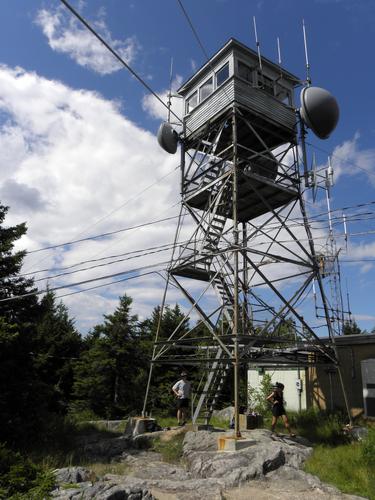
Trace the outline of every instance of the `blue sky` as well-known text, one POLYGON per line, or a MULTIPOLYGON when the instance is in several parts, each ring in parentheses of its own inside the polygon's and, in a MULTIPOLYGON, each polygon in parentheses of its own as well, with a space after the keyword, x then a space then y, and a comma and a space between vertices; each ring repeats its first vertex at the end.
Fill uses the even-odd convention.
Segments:
MULTIPOLYGON (((25 261, 25 272, 49 270, 35 275, 39 278, 63 272, 54 270, 89 260, 96 261, 72 268, 93 266, 106 256, 123 254, 172 242, 174 231, 179 197, 178 158, 169 156, 159 149, 154 135, 165 112, 137 81, 124 69, 118 67, 111 56, 76 22, 59 1, 13 0, 2 3, 0 21, 0 135, 1 159, 0 200, 11 206, 8 223, 27 222, 29 233, 19 244, 30 251, 98 234, 111 232, 165 218, 169 220, 150 226, 72 245, 65 245, 48 252, 30 253, 25 261)), ((255 49, 252 19, 255 14, 262 54, 276 62, 277 56, 276 38, 280 38, 283 65, 294 74, 305 77, 302 18, 306 24, 312 83, 332 91, 340 105, 340 122, 329 140, 321 141, 310 133, 308 140, 320 166, 325 166, 330 152, 335 171, 335 186, 332 192, 332 208, 354 207, 346 211, 349 218, 359 214, 356 221, 349 222, 348 250, 341 249, 344 293, 348 282, 352 310, 359 325, 369 330, 374 327, 375 251, 375 225, 370 215, 374 212, 375 184, 374 68, 370 53, 375 41, 375 3, 371 0, 205 0, 184 0, 184 4, 208 54, 214 54, 231 36, 255 49)), ((79 2, 71 0, 73 4, 124 57, 134 69, 161 96, 168 88, 170 60, 173 56, 175 86, 186 79, 206 60, 177 1, 125 0, 94 0, 79 2)), ((82 332, 86 331, 116 306, 118 296, 126 291, 134 298, 136 311, 144 318, 161 299, 163 281, 156 273, 142 278, 63 297, 82 332)), ((61 286, 147 266, 164 267, 169 254, 161 252, 48 280, 50 286, 61 286)), ((104 283, 104 280, 60 290, 61 295, 104 283)), ((320 196, 311 212, 325 212, 324 196, 320 196)), ((178 301, 178 294, 171 295, 171 302, 178 301)), ((343 225, 337 225, 337 234, 342 233, 343 225)))

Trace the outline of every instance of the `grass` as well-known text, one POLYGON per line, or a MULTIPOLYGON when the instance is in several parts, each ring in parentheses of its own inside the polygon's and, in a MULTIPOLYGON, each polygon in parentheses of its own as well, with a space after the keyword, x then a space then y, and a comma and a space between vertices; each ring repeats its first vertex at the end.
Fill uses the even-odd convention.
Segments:
POLYGON ((164 440, 158 439, 154 440, 154 450, 162 455, 163 461, 170 463, 179 463, 182 457, 183 451, 183 442, 185 434, 186 433, 182 432, 172 437, 168 440, 164 440))
POLYGON ((305 464, 304 470, 319 477, 322 481, 333 485, 345 493, 355 494, 375 500, 375 466, 368 465, 364 462, 362 452, 363 444, 354 443, 330 447, 319 445, 316 446, 312 455, 305 464))
POLYGON ((125 475, 129 472, 130 468, 128 464, 119 462, 112 462, 110 463, 89 463, 85 464, 86 468, 93 472, 93 482, 97 477, 101 477, 107 474, 121 475, 125 475))

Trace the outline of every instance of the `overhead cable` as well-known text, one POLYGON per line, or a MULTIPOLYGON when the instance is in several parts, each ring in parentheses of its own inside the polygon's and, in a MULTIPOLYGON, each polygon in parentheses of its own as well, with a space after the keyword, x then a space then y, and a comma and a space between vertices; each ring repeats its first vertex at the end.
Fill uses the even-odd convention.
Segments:
POLYGON ((65 246, 68 246, 86 241, 94 240, 97 239, 132 230, 136 229, 171 220, 178 218, 178 216, 174 216, 166 218, 157 220, 121 229, 92 236, 58 244, 49 246, 34 250, 25 252, 28 254, 31 254, 39 252, 57 248, 65 246))
POLYGON ((153 264, 133 269, 99 277, 59 286, 55 287, 48 287, 42 290, 37 290, 23 294, 10 297, 2 299, 0 299, 0 303, 9 302, 14 300, 18 300, 26 297, 44 294, 45 293, 68 288, 106 279, 127 274, 135 273, 141 270, 148 269, 152 268, 156 266, 162 266, 166 265, 170 263, 169 259, 168 261, 160 262, 153 264))
MULTIPOLYGON (((130 66, 102 37, 66 0, 60 0, 71 12, 112 54, 152 95, 168 110, 169 108, 168 106, 153 90, 130 66)), ((182 124, 182 119, 170 109, 170 113, 182 124)))

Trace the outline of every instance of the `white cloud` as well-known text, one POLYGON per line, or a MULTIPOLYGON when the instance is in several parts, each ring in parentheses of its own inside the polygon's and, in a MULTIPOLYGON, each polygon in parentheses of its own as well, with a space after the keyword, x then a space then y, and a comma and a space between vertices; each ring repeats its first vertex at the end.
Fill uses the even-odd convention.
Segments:
MULTIPOLYGON (((152 118, 166 120, 168 112, 165 106, 152 95, 150 94, 145 96, 142 101, 142 105, 144 110, 149 113, 152 118)), ((182 82, 182 77, 178 74, 174 80, 173 79, 172 86, 171 111, 181 119, 182 119, 183 115, 183 100, 179 97, 173 96, 173 93, 181 86, 182 82)), ((157 94, 166 106, 168 102, 169 90, 167 89, 157 94)), ((178 120, 172 114, 171 118, 172 122, 178 120)))
POLYGON ((337 181, 341 175, 345 175, 352 176, 361 174, 367 176, 369 181, 375 186, 375 148, 363 149, 359 149, 359 142, 360 134, 356 133, 353 138, 336 147, 333 151, 332 158, 332 165, 334 169, 334 180, 337 181))
MULTIPOLYGON (((83 26, 69 13, 62 6, 54 10, 41 9, 38 13, 36 18, 36 22, 41 28, 44 34, 47 38, 50 46, 53 50, 66 54, 81 66, 87 67, 103 75, 112 73, 123 68, 123 67, 95 36, 91 33, 83 26)), ((104 12, 102 12, 97 20, 91 24, 105 40, 128 64, 133 61, 139 47, 139 44, 134 36, 121 40, 113 39, 104 19, 104 12)))
MULTIPOLYGON (((0 130, 0 144, 9 145, 7 152, 12 169, 5 170, 0 181, 1 202, 10 206, 6 224, 13 224, 26 221, 29 233, 18 242, 17 247, 31 250, 50 245, 74 240, 81 237, 116 230, 175 215, 178 211, 179 173, 175 170, 179 159, 162 151, 153 135, 133 124, 122 115, 115 103, 106 100, 96 93, 82 90, 74 90, 59 82, 49 80, 23 70, 0 66, 0 108, 4 117, 0 130)), ((156 225, 70 246, 61 247, 53 251, 31 254, 26 259, 24 270, 63 267, 89 259, 151 247, 172 242, 176 225, 175 219, 156 225)), ((64 298, 84 328, 101 320, 101 314, 110 312, 117 303, 117 298, 128 288, 127 282, 115 286, 116 295, 111 299, 99 290, 64 298)), ((169 253, 162 252, 71 275, 49 280, 50 287, 94 278, 168 260, 169 253)), ((160 302, 160 289, 149 285, 150 278, 131 281, 132 289, 138 287, 138 294, 134 294, 135 310, 149 310, 160 302), (153 300, 144 301, 146 291, 153 300)), ((107 282, 111 279, 72 288, 71 291, 107 282)), ((55 274, 51 271, 38 276, 55 274)))

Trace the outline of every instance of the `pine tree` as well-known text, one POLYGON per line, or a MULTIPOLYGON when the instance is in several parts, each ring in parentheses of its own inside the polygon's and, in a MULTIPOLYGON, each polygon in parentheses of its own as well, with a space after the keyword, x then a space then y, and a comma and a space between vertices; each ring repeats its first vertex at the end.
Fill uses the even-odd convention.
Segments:
POLYGON ((80 335, 75 328, 73 320, 69 316, 66 306, 61 302, 56 304, 56 298, 54 292, 48 291, 42 299, 40 305, 40 316, 37 324, 36 345, 34 352, 35 367, 38 375, 41 381, 48 385, 50 394, 49 401, 49 406, 52 411, 56 411, 60 413, 65 413, 71 397, 73 384, 73 366, 76 360, 78 360, 82 347, 82 340, 80 335))
POLYGON ((146 378, 147 359, 142 349, 142 342, 139 333, 137 316, 130 313, 132 299, 125 295, 120 298, 120 304, 113 314, 104 316, 104 323, 96 326, 87 339, 87 349, 83 351, 81 358, 75 368, 75 374, 74 393, 75 399, 71 409, 76 412, 91 412, 98 416, 106 418, 118 418, 132 411, 139 412, 142 406, 142 393, 139 381, 146 378))
POLYGON ((0 204, 0 317, 3 317, 8 323, 19 325, 32 322, 34 320, 38 310, 37 307, 38 302, 35 296, 33 295, 18 299, 16 301, 2 302, 2 300, 14 297, 18 297, 35 291, 32 279, 26 279, 20 275, 24 257, 25 257, 25 251, 14 252, 14 244, 19 239, 27 232, 26 224, 22 223, 15 226, 7 227, 3 226, 9 207, 6 207, 0 204))
MULTIPOLYGON (((174 397, 171 391, 171 387, 180 377, 180 373, 184 366, 176 366, 170 367, 167 365, 159 365, 155 364, 153 369, 147 408, 149 412, 150 410, 167 413, 174 413, 175 403, 174 397)), ((161 341, 169 338, 179 325, 178 336, 182 335, 189 330, 189 320, 185 317, 177 303, 172 309, 169 305, 165 306, 161 321, 158 340, 161 341)), ((159 306, 154 309, 150 318, 146 320, 141 324, 141 329, 144 337, 150 339, 150 344, 154 340, 159 321, 160 313, 160 308, 159 306)), ((189 379, 194 378, 194 370, 189 369, 189 379)), ((151 349, 148 361, 148 367, 150 361, 151 349)), ((144 396, 146 387, 144 389, 144 396)))
POLYGON ((0 204, 0 441, 5 441, 9 444, 23 442, 36 433, 45 413, 45 393, 43 385, 36 376, 33 359, 35 344, 35 320, 38 314, 38 302, 35 295, 4 302, 2 300, 35 292, 32 279, 24 279, 20 274, 25 252, 14 252, 14 244, 26 231, 25 223, 10 227, 5 227, 4 223, 8 208, 0 204))

